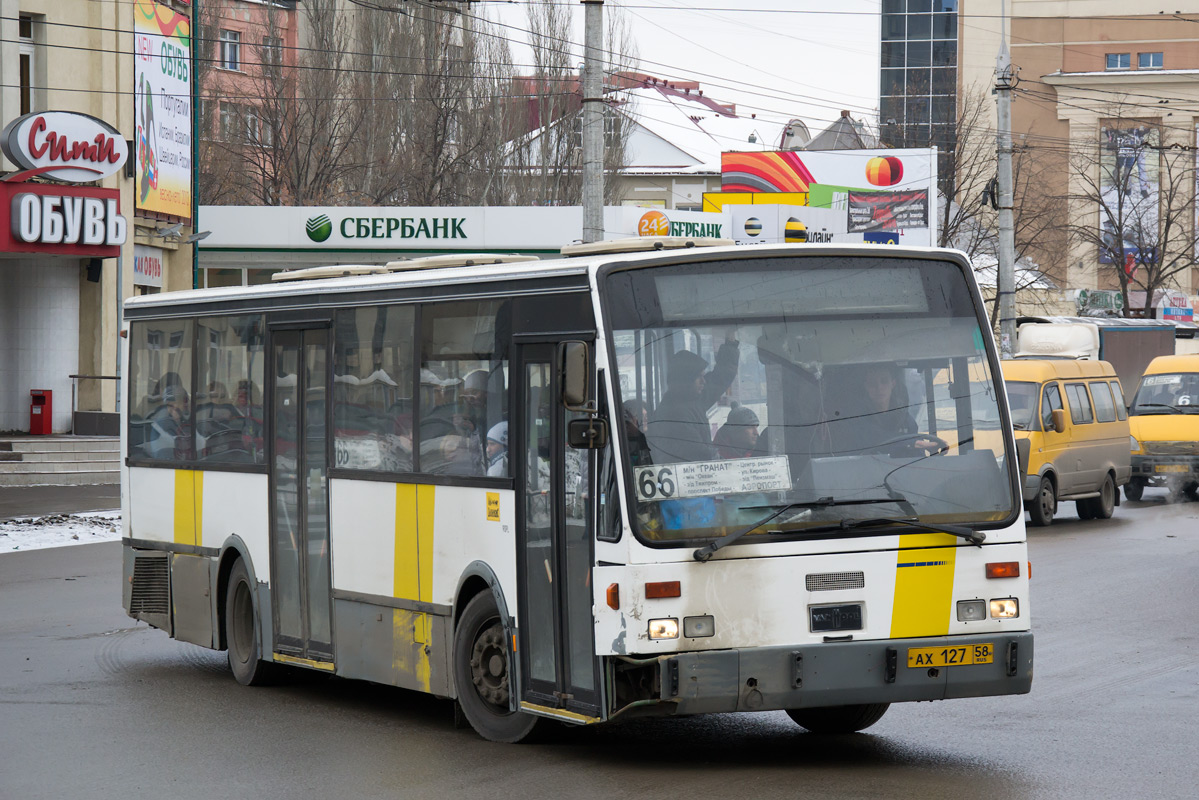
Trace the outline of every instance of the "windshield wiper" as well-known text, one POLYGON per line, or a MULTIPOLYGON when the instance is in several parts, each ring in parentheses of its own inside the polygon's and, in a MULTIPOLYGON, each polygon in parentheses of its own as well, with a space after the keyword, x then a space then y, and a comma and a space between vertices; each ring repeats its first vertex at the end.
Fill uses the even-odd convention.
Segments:
POLYGON ((912 508, 904 498, 871 498, 838 500, 830 496, 810 501, 803 501, 788 503, 778 507, 773 505, 747 506, 742 510, 752 510, 770 508, 777 508, 774 512, 749 526, 714 541, 694 551, 693 556, 697 561, 708 562, 714 553, 737 540, 753 532, 759 528, 789 511, 798 508, 811 508, 850 505, 893 503, 899 504, 908 510, 912 508))
POLYGON ((804 532, 813 532, 833 530, 848 530, 858 528, 876 527, 889 524, 903 524, 929 531, 950 534, 967 540, 973 544, 981 546, 986 537, 984 532, 974 530, 967 527, 954 525, 925 523, 914 517, 881 517, 879 518, 853 519, 843 519, 834 524, 808 529, 804 532))
POLYGON ((1177 412, 1181 411, 1180 407, 1169 404, 1157 403, 1142 403, 1134 406, 1134 411, 1140 411, 1144 409, 1168 409, 1170 412, 1151 411, 1147 413, 1162 413, 1177 412))

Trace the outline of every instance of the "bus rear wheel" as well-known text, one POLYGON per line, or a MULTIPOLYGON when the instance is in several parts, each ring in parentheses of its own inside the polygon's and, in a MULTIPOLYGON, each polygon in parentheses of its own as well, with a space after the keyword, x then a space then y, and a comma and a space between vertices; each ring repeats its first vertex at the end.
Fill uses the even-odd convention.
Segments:
POLYGON ((820 734, 845 734, 858 732, 875 724, 886 712, 889 707, 889 703, 876 703, 786 710, 787 714, 795 723, 813 733, 820 734))
POLYGON ((1124 487, 1125 498, 1133 502, 1142 500, 1145 487, 1144 481, 1133 477, 1124 487))
POLYGON ((511 687, 511 656, 502 622, 494 600, 487 591, 477 595, 467 603, 456 628, 454 644, 454 675, 457 700, 466 719, 479 735, 491 742, 518 742, 530 735, 539 720, 535 716, 510 710, 511 687))
POLYGON ((239 558, 231 570, 226 591, 225 622, 229 666, 235 678, 240 684, 249 686, 270 684, 276 675, 276 665, 261 659, 259 645, 260 635, 251 579, 243 561, 239 558))

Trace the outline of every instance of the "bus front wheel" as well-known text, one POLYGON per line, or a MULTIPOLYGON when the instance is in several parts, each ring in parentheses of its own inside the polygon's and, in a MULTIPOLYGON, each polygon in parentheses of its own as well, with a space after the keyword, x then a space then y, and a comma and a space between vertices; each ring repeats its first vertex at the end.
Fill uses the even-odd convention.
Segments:
POLYGON ((1125 497, 1131 501, 1139 501, 1142 499, 1145 487, 1145 483, 1142 479, 1131 478, 1124 488, 1125 497))
POLYGON ((465 718, 480 736, 490 741, 501 742, 518 742, 529 736, 538 721, 536 716, 510 710, 511 686, 511 655, 503 625, 494 600, 487 591, 477 595, 468 602, 457 625, 454 642, 454 675, 457 699, 465 718))
POLYGON ((845 734, 858 732, 875 724, 886 712, 889 707, 889 703, 876 703, 786 710, 787 714, 795 723, 813 733, 820 734, 845 734))
POLYGON ((250 577, 243 561, 238 559, 230 573, 226 592, 225 615, 226 635, 228 646, 228 662, 235 679, 242 685, 264 685, 270 683, 275 674, 275 664, 261 660, 257 611, 250 577))

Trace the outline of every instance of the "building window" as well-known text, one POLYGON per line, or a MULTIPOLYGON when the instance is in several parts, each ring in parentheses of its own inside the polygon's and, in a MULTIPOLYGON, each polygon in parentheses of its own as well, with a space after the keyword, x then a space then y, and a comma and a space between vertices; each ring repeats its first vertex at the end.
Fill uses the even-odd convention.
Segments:
POLYGON ((221 68, 234 71, 241 71, 240 46, 240 33, 233 31, 221 30, 219 36, 219 64, 221 68))
POLYGON ((1161 69, 1163 66, 1163 52, 1151 52, 1149 53, 1138 53, 1138 69, 1161 69))
POLYGON ((263 40, 262 62, 267 65, 274 66, 281 66, 283 62, 282 54, 283 52, 283 42, 282 38, 276 37, 265 37, 263 40))
POLYGON ((33 21, 31 17, 22 14, 19 18, 19 76, 20 110, 21 115, 28 114, 33 110, 34 102, 33 75, 34 71, 35 48, 33 38, 33 21))
POLYGON ((1106 70, 1125 70, 1130 69, 1130 53, 1108 53, 1106 56, 1106 70))

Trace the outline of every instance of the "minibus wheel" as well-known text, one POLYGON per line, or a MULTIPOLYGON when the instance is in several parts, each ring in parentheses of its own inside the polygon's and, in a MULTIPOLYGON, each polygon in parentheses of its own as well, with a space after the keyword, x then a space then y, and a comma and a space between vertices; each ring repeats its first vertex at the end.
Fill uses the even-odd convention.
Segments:
POLYGON ((531 734, 539 717, 509 709, 512 687, 511 653, 503 625, 494 600, 489 592, 484 591, 471 599, 463 611, 455 630, 454 649, 454 675, 457 698, 464 715, 478 734, 489 741, 502 742, 519 742, 531 734))
POLYGON ((1100 496, 1091 501, 1091 509, 1094 517, 1098 519, 1108 519, 1112 517, 1114 512, 1116 488, 1112 477, 1109 473, 1105 478, 1100 491, 1100 496))
POLYGON ((798 709, 789 709, 785 712, 795 723, 813 733, 822 734, 845 734, 858 732, 875 724, 886 712, 889 707, 889 703, 877 703, 798 709))
POLYGON ((1042 476, 1037 493, 1029 505, 1029 510, 1031 521, 1034 526, 1047 526, 1051 524, 1056 510, 1057 502, 1053 481, 1047 476, 1042 476))
POLYGON ((1124 488, 1124 493, 1127 500, 1134 501, 1139 501, 1142 499, 1145 487, 1145 483, 1137 478, 1131 478, 1124 488))

